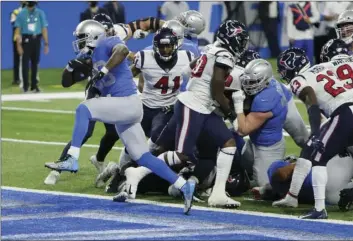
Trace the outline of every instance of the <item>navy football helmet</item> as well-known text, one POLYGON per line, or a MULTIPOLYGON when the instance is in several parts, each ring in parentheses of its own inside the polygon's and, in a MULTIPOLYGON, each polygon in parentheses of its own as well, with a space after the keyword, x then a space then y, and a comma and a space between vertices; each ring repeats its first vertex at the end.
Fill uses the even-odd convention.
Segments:
POLYGON ((171 60, 174 56, 176 56, 178 48, 178 38, 174 31, 172 29, 168 28, 161 28, 161 29, 157 31, 153 39, 153 50, 157 57, 162 60, 166 62, 171 60))
POLYGON ((305 70, 310 68, 310 62, 304 50, 300 48, 289 48, 281 53, 278 57, 277 60, 277 70, 281 77, 288 82, 290 82, 294 77, 298 75, 300 71, 305 70))
POLYGON ((237 59, 236 64, 238 66, 245 68, 248 63, 255 59, 259 59, 261 58, 258 52, 257 52, 253 50, 245 50, 243 54, 237 59))
POLYGON ((234 56, 238 57, 246 50, 248 43, 249 39, 249 35, 244 24, 238 21, 234 20, 228 20, 223 23, 220 26, 216 34, 216 39, 221 45, 223 47, 231 52, 234 56))
POLYGON ((115 35, 114 27, 113 23, 111 19, 108 15, 103 13, 99 13, 94 16, 93 19, 94 20, 100 23, 106 28, 106 33, 107 31, 108 36, 112 36, 115 35))
POLYGON ((344 41, 340 39, 331 39, 322 47, 320 55, 320 59, 322 63, 331 61, 333 57, 347 57, 349 56, 349 52, 348 47, 344 41))

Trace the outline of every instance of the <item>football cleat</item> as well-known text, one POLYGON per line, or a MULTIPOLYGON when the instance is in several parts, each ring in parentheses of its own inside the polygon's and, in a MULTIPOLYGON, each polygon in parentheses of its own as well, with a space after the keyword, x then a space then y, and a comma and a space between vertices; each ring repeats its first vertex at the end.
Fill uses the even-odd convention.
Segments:
POLYGON ((55 185, 58 180, 59 180, 60 176, 60 172, 59 172, 55 170, 54 170, 50 172, 44 181, 44 184, 49 185, 55 185))
POLYGON ((184 214, 188 214, 192 206, 193 199, 193 195, 195 190, 196 182, 193 180, 189 180, 182 186, 181 190, 183 194, 184 200, 184 214))
POLYGON ((287 194, 283 199, 276 201, 275 200, 272 204, 273 207, 292 207, 297 208, 298 206, 298 199, 291 196, 292 195, 287 194))
POLYGON ((327 219, 328 217, 328 215, 326 209, 324 209, 320 211, 317 211, 315 208, 311 210, 311 211, 304 215, 300 216, 301 219, 327 219))
POLYGON ((212 193, 209 198, 208 200, 208 204, 210 207, 223 208, 231 209, 240 207, 241 205, 241 203, 232 199, 225 194, 221 195, 212 193))
POLYGON ((353 188, 348 189, 348 188, 340 191, 340 199, 338 203, 338 205, 341 211, 348 211, 352 205, 353 203, 353 188))
POLYGON ((98 188, 105 186, 105 183, 109 180, 111 176, 113 176, 119 165, 114 162, 109 162, 105 169, 98 175, 96 179, 95 186, 98 188))
POLYGON ((97 170, 98 174, 101 174, 103 171, 105 167, 104 162, 101 162, 97 161, 96 155, 94 155, 90 157, 90 162, 94 165, 97 170))
POLYGON ((118 168, 113 175, 113 176, 110 181, 109 184, 107 184, 105 191, 107 193, 115 193, 115 194, 119 192, 119 191, 124 189, 125 187, 126 178, 120 174, 120 170, 118 168))
POLYGON ((66 171, 76 173, 78 170, 79 169, 78 160, 74 157, 68 154, 67 155, 63 160, 58 160, 57 162, 53 162, 45 163, 45 167, 49 168, 53 170, 59 171, 66 171))

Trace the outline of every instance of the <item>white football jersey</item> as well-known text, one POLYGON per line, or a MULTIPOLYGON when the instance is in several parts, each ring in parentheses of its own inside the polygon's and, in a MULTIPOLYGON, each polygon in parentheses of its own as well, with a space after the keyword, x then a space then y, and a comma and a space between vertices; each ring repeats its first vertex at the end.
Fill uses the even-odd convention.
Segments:
POLYGON ((159 108, 167 106, 172 105, 176 102, 176 97, 180 91, 180 86, 182 82, 183 78, 182 74, 184 68, 188 66, 195 56, 189 51, 181 50, 177 50, 178 58, 177 62, 173 68, 169 70, 165 70, 160 67, 157 63, 155 59, 153 50, 144 50, 138 52, 135 56, 135 64, 136 68, 140 69, 142 75, 144 79, 144 86, 143 91, 141 95, 141 99, 143 103, 150 108, 159 108))
POLYGON ((290 84, 292 91, 295 95, 299 96, 302 90, 307 86, 311 86, 315 92, 320 109, 321 109, 328 118, 338 107, 347 102, 353 102, 353 56, 348 58, 340 59, 325 63, 315 65, 303 73, 291 80, 290 84))
POLYGON ((118 24, 113 24, 116 35, 117 36, 123 41, 126 41, 126 39, 128 35, 128 26, 129 25, 120 23, 118 24))
POLYGON ((228 66, 231 70, 234 66, 235 60, 232 54, 227 50, 221 47, 211 46, 206 53, 201 55, 191 73, 191 77, 186 88, 187 90, 179 95, 178 94, 178 99, 186 106, 197 112, 205 114, 209 114, 215 109, 215 105, 217 105, 213 99, 211 93, 211 81, 213 74, 214 69, 214 65, 217 63, 228 66))
POLYGON ((244 68, 243 68, 239 66, 235 65, 229 76, 227 78, 225 84, 225 90, 233 90, 233 91, 237 90, 241 90, 241 86, 240 77, 244 72, 244 68))

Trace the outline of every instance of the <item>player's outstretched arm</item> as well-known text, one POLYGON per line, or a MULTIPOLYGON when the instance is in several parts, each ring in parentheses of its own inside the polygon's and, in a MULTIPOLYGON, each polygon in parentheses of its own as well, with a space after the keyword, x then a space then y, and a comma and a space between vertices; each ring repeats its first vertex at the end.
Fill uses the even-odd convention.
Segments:
POLYGON ((136 20, 129 23, 128 24, 131 30, 132 34, 137 30, 139 29, 145 31, 150 31, 155 32, 163 25, 165 21, 161 19, 152 17, 147 17, 147 18, 136 20))
POLYGON ((129 50, 126 45, 119 43, 113 47, 112 55, 111 56, 107 62, 105 66, 109 71, 117 66, 128 56, 129 52, 129 50))

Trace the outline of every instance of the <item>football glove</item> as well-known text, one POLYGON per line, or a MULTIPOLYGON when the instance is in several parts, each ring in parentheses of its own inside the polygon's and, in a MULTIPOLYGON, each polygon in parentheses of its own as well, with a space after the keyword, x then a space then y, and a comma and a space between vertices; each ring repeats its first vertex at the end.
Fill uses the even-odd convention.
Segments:
POLYGON ((344 211, 348 211, 352 205, 353 203, 353 188, 349 189, 344 189, 340 191, 340 199, 338 203, 340 210, 344 211))
POLYGON ((314 134, 310 139, 312 143, 311 144, 312 148, 313 146, 312 158, 314 159, 317 153, 321 153, 321 154, 325 151, 325 147, 321 140, 316 136, 314 134))

